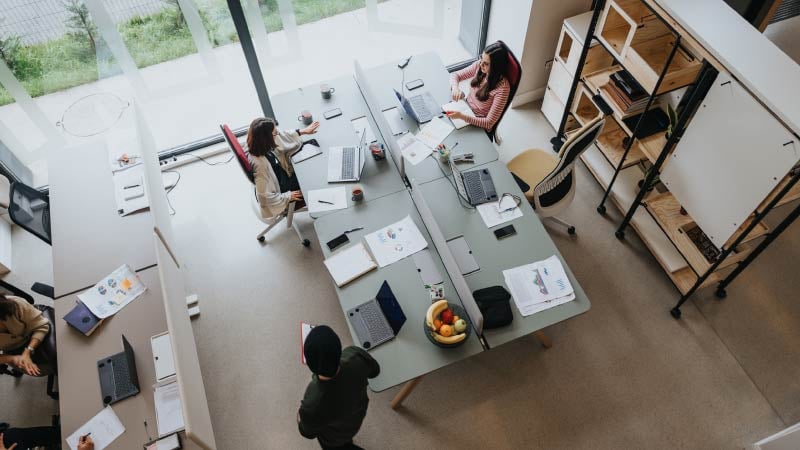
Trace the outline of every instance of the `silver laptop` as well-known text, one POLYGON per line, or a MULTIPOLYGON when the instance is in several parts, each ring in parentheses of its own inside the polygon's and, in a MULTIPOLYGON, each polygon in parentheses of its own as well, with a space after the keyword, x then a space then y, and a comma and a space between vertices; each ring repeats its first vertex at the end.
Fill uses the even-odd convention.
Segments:
POLYGON ((428 92, 408 97, 402 96, 395 88, 394 92, 401 103, 406 113, 419 123, 426 123, 442 113, 441 107, 437 104, 432 95, 428 92))
POLYGON ((457 188, 459 195, 468 201, 473 206, 480 204, 499 200, 490 172, 485 168, 461 172, 453 161, 451 157, 449 162, 457 188))
POLYGON ((366 128, 361 132, 361 138, 358 147, 351 146, 347 147, 330 147, 328 155, 328 182, 344 182, 359 181, 366 159, 365 151, 366 147, 366 128))

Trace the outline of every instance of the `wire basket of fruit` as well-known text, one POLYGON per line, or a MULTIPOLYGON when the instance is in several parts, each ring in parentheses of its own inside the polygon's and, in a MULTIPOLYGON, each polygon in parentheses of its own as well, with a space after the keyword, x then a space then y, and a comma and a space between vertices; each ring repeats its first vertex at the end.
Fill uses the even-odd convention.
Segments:
POLYGON ((429 340, 436 345, 445 348, 456 347, 464 343, 471 333, 471 326, 466 313, 460 305, 456 304, 450 304, 445 300, 439 300, 431 305, 426 315, 425 322, 423 325, 425 333, 429 340))

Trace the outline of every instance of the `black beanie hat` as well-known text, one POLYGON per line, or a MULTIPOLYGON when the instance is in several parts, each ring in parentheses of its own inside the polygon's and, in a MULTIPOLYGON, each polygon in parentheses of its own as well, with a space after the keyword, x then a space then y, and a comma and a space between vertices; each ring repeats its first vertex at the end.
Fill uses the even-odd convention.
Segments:
POLYGON ((342 351, 340 339, 337 335, 330 327, 323 325, 315 326, 309 333, 304 344, 304 354, 309 368, 313 373, 327 377, 331 377, 335 376, 338 370, 342 351))

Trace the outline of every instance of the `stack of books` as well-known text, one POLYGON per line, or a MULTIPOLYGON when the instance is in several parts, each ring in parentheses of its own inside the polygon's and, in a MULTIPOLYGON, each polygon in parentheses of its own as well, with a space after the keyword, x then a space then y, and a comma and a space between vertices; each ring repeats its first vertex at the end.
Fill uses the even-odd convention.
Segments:
POLYGON ((622 112, 623 116, 638 114, 644 111, 648 98, 648 94, 627 71, 621 70, 609 76, 609 82, 602 86, 601 88, 617 107, 622 112))

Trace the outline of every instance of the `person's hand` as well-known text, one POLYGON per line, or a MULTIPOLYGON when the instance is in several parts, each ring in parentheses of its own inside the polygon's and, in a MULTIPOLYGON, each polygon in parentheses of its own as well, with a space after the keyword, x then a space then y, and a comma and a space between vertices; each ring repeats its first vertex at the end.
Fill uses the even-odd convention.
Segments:
POLYGON ((458 86, 453 86, 452 89, 452 99, 453 101, 457 101, 463 98, 463 94, 458 86))
POLYGON ((466 120, 466 115, 459 111, 445 111, 445 114, 450 118, 454 120, 457 119, 466 120))
POLYGON ((87 436, 81 436, 79 440, 77 450, 92 450, 94 449, 94 445, 92 440, 91 437, 87 436))
POLYGON ((320 124, 318 121, 314 121, 313 123, 306 127, 300 130, 300 134, 303 135, 315 134, 320 124))
POLYGON ((290 201, 298 201, 303 200, 303 196, 301 191, 297 190, 298 191, 292 191, 290 195, 290 201))
POLYGON ((27 350, 22 354, 17 356, 14 360, 14 365, 25 372, 27 374, 31 376, 40 376, 40 370, 36 364, 31 360, 29 352, 27 350))
POLYGON ((0 433, 0 450, 12 450, 16 448, 17 447, 17 443, 11 444, 11 446, 7 448, 4 446, 3 433, 0 433))

